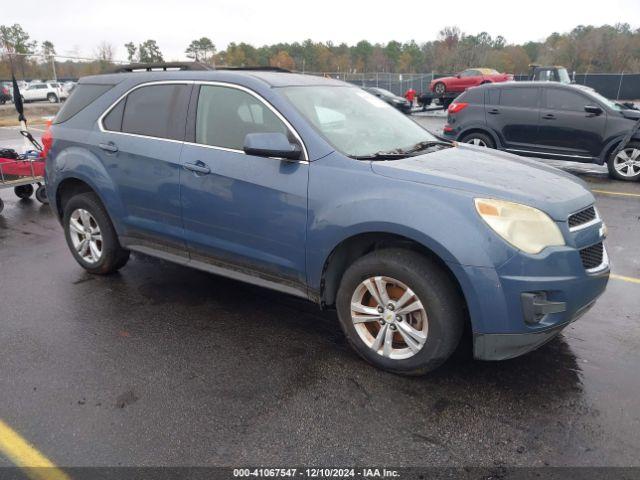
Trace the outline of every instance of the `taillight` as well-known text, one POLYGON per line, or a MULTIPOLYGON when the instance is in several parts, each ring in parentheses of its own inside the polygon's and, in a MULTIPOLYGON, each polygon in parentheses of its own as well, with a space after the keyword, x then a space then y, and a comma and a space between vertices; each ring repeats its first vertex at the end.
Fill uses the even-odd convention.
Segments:
POLYGON ((462 110, 468 106, 468 103, 462 102, 458 103, 456 102, 452 102, 448 108, 448 113, 453 114, 460 112, 462 110))
POLYGON ((51 131, 51 121, 47 121, 47 128, 45 132, 41 137, 41 141, 43 149, 40 153, 40 158, 45 159, 48 153, 51 148, 53 141, 53 137, 51 131))

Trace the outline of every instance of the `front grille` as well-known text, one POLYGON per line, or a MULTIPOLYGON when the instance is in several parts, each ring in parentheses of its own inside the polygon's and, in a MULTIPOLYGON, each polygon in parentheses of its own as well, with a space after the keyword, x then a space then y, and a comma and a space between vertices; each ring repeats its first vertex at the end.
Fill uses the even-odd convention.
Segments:
POLYGON ((603 259, 604 251, 603 243, 599 243, 580 250, 580 255, 584 268, 588 270, 592 269, 599 266, 603 263, 603 259))
POLYGON ((596 217, 596 212, 594 207, 590 205, 590 207, 571 215, 568 220, 569 228, 574 228, 587 223, 595 219, 596 217))

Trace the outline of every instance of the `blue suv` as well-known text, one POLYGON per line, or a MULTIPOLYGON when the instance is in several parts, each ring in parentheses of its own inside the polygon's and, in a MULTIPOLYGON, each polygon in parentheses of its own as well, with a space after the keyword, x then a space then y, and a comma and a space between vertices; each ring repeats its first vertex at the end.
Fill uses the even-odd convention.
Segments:
POLYGON ((421 374, 436 368, 455 351, 466 331, 473 340, 474 357, 487 360, 509 359, 542 345, 588 310, 606 287, 610 268, 603 241, 607 231, 594 205, 594 198, 578 178, 512 154, 441 141, 380 99, 358 88, 332 79, 279 72, 216 70, 108 74, 83 78, 54 121, 47 138, 46 182, 53 210, 62 223, 69 249, 81 267, 94 274, 109 274, 123 267, 134 251, 310 299, 324 308, 335 308, 347 339, 364 359, 381 368, 403 374, 421 374))

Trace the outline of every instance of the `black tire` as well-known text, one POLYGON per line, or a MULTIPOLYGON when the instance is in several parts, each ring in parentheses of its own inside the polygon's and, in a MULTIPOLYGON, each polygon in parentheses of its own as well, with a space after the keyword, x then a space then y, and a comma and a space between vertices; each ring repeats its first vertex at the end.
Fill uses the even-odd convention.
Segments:
POLYGON ((48 93, 50 94, 47 94, 47 100, 51 103, 58 103, 59 101, 58 96, 52 93, 48 93))
POLYGON ((3 203, 2 199, 0 199, 0 214, 3 211, 4 207, 4 201, 3 203))
POLYGON ((72 254, 78 263, 86 270, 91 273, 104 275, 113 273, 124 266, 129 259, 130 251, 122 248, 120 244, 115 230, 107 212, 100 200, 93 192, 79 194, 71 198, 64 207, 63 226, 67 243, 72 254), (78 209, 83 209, 89 212, 99 226, 102 237, 102 252, 98 261, 91 263, 84 260, 75 249, 72 240, 69 226, 72 213, 78 209))
POLYGON ((434 86, 433 91, 436 96, 441 96, 445 94, 446 92, 446 85, 442 82, 437 82, 434 86))
POLYGON ((372 252, 354 262, 342 277, 336 300, 336 307, 342 328, 349 342, 359 355, 375 366, 394 373, 406 375, 422 375, 436 368, 446 361, 455 350, 463 333, 466 315, 464 307, 464 301, 450 276, 434 260, 412 251, 400 249, 385 249, 372 252), (428 332, 426 340, 421 349, 411 357, 403 359, 393 359, 385 357, 372 349, 362 340, 355 327, 351 317, 351 299, 358 286, 366 279, 375 276, 387 276, 399 281, 410 287, 423 304, 428 318, 428 332))
MULTIPOLYGON (((607 164, 608 169, 610 178, 618 180, 629 181, 640 181, 640 170, 634 167, 627 167, 625 172, 629 172, 628 168, 633 168, 635 172, 637 170, 639 171, 634 175, 625 175, 617 170, 615 166, 616 160, 612 152, 609 157, 607 164)), ((634 141, 628 143, 622 151, 625 152, 629 152, 635 150, 640 150, 640 142, 634 141)), ((640 157, 637 158, 640 160, 640 157)))
POLYGON ((0 98, 0 105, 4 105, 6 103, 6 99, 2 98, 1 100, 0 98))
POLYGON ((43 204, 49 204, 49 201, 47 196, 46 187, 43 185, 38 186, 38 187, 35 192, 35 196, 38 201, 43 204))
POLYGON ((481 142, 478 146, 482 146, 488 148, 495 148, 495 143, 492 138, 488 134, 479 132, 473 132, 464 136, 461 140, 462 143, 468 143, 473 144, 473 140, 481 142))
POLYGON ((26 199, 30 198, 33 194, 34 193, 34 189, 32 185, 26 184, 28 185, 22 185, 14 187, 14 191, 15 195, 21 199, 26 199))

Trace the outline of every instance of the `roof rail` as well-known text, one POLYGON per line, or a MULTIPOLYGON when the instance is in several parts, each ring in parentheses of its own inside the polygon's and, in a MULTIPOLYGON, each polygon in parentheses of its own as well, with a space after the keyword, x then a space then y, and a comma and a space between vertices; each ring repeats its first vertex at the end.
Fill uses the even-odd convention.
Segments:
POLYGON ((160 62, 156 63, 135 63, 126 65, 122 65, 113 70, 112 73, 126 73, 148 71, 146 72, 155 71, 166 71, 170 70, 189 71, 213 70, 215 67, 198 62, 160 62))
POLYGON ((223 66, 214 68, 217 70, 242 71, 267 71, 274 72, 291 73, 291 71, 280 67, 266 66, 254 66, 232 67, 226 67, 223 66))

